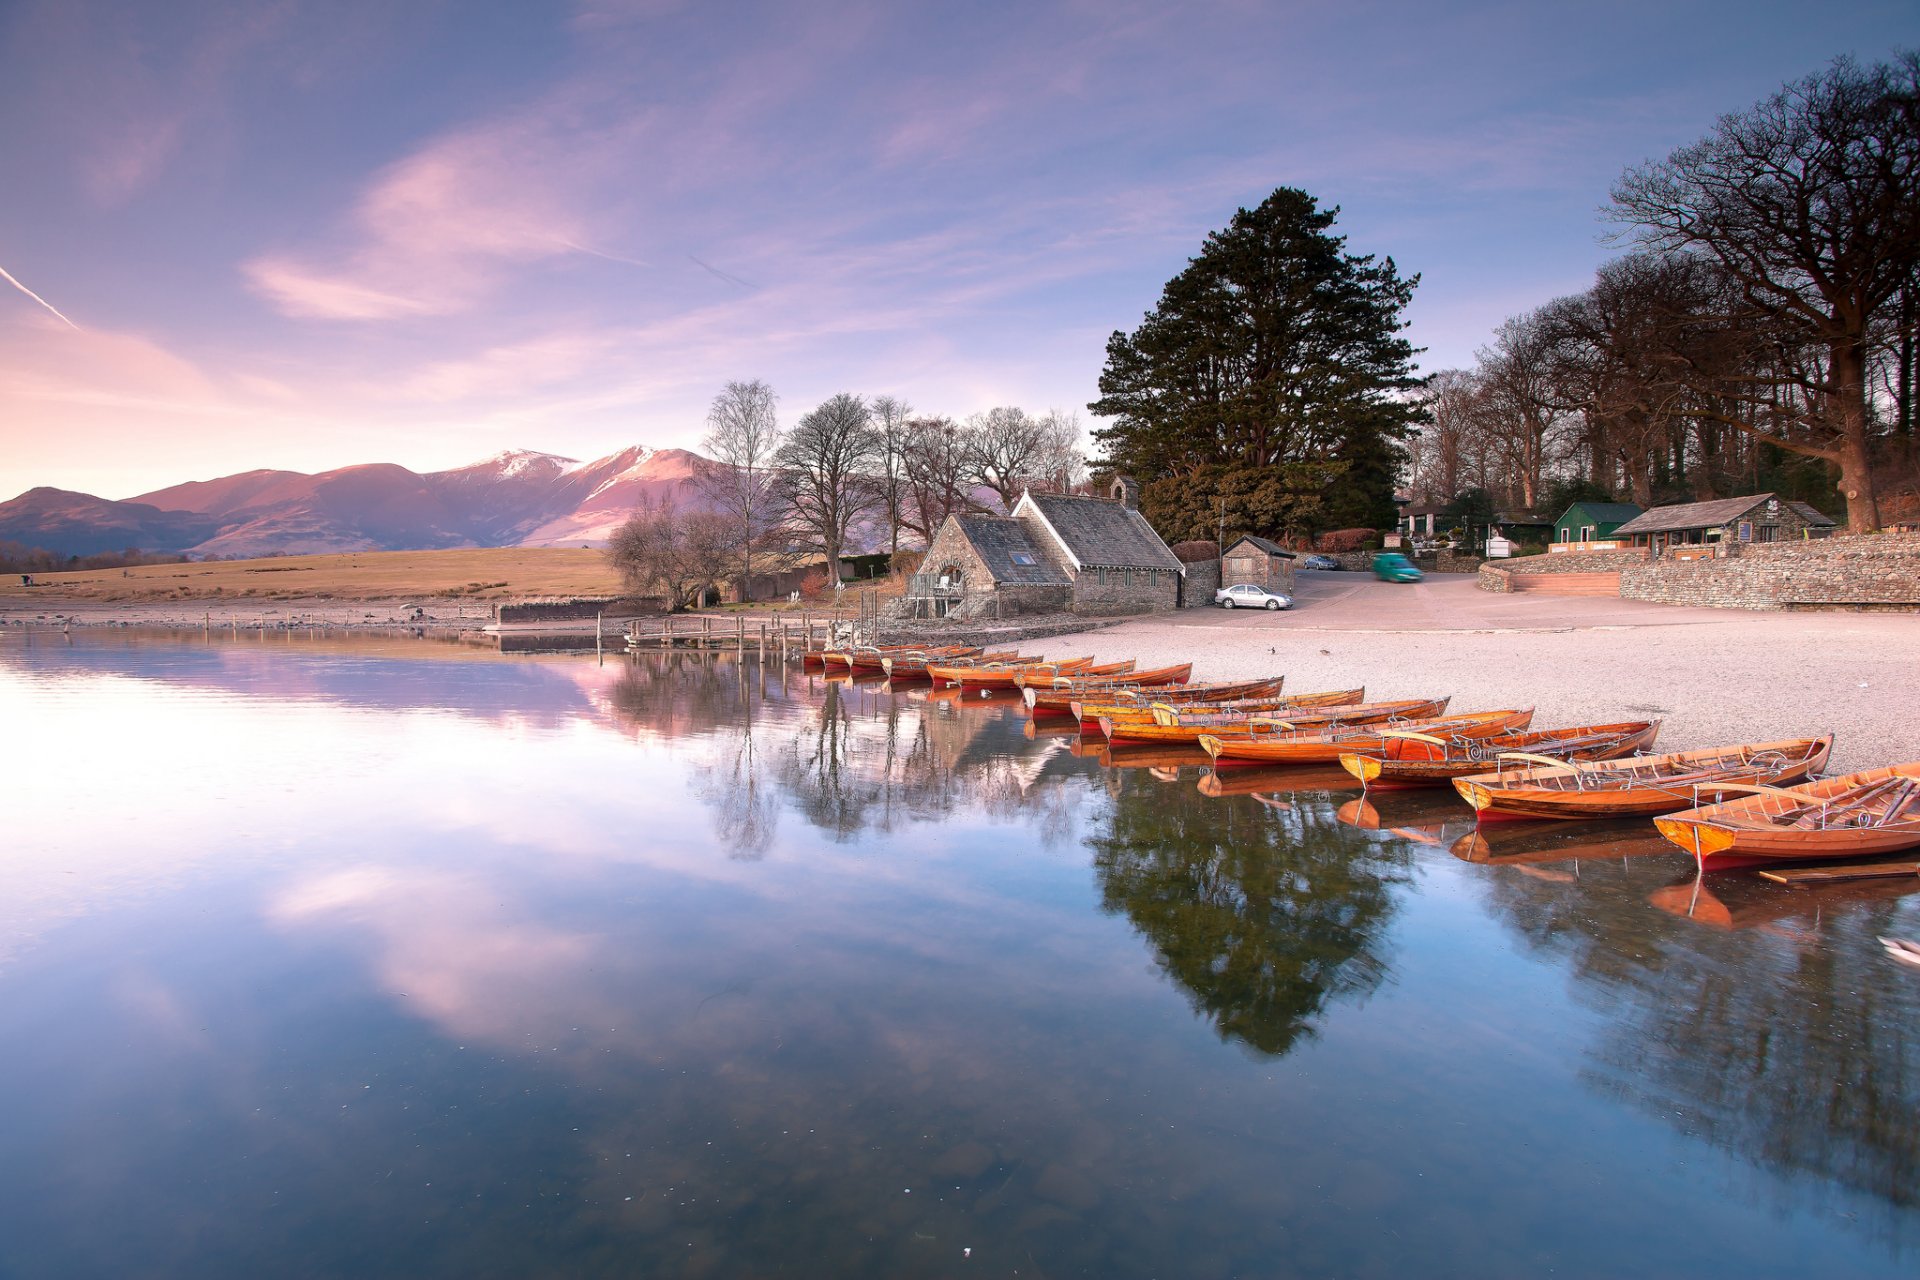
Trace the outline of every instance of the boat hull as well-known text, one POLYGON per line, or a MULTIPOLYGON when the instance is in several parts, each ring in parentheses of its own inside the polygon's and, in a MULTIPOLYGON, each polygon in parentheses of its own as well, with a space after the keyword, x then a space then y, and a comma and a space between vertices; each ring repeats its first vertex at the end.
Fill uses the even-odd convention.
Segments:
MULTIPOLYGON (((1484 757, 1475 760, 1431 744, 1402 739, 1407 756, 1388 754, 1343 754, 1340 764, 1371 788, 1443 786, 1455 779, 1485 772, 1490 761, 1484 757)), ((1510 734, 1482 740, 1487 748, 1541 753, 1571 739, 1599 738, 1604 739, 1568 753, 1565 758, 1584 761, 1624 758, 1651 745, 1659 733, 1660 721, 1584 726, 1572 729, 1510 734)))
POLYGON ((1453 779, 1453 786, 1483 817, 1549 818, 1563 820, 1620 817, 1652 817, 1732 797, 1748 784, 1779 785, 1800 781, 1823 767, 1831 751, 1831 736, 1817 739, 1800 739, 1586 764, 1520 769, 1453 779), (1710 776, 1678 782, 1641 776, 1647 769, 1670 768, 1713 771, 1710 776), (1596 787, 1560 789, 1547 781, 1571 782, 1583 770, 1596 787))
MULTIPOLYGON (((1338 764, 1344 754, 1362 754, 1382 750, 1388 739, 1380 733, 1367 733, 1363 724, 1357 731, 1346 725, 1337 731, 1267 736, 1256 733, 1243 737, 1222 737, 1209 733, 1202 736, 1199 744, 1214 757, 1217 766, 1241 764, 1338 764)), ((1532 709, 1480 713, 1412 723, 1398 726, 1419 731, 1464 736, 1488 736, 1523 728, 1531 721, 1532 709)))
POLYGON ((1875 784, 1920 783, 1920 761, 1851 774, 1784 789, 1780 794, 1746 795, 1725 802, 1686 809, 1655 820, 1656 827, 1672 844, 1693 855, 1704 871, 1786 860, 1823 860, 1868 858, 1920 848, 1920 814, 1882 826, 1799 827, 1769 820, 1783 809, 1794 815, 1814 809, 1808 816, 1816 822, 1819 801, 1875 784))

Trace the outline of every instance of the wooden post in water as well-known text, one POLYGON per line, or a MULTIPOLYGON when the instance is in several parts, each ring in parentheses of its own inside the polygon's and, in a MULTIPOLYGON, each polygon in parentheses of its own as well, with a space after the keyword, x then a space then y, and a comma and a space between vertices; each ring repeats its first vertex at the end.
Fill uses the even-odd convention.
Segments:
POLYGON ((670 612, 663 620, 662 643, 662 649, 670 648, 672 640, 673 618, 670 612))
POLYGON ((743 614, 736 614, 736 651, 738 656, 744 656, 744 644, 745 634, 743 614))

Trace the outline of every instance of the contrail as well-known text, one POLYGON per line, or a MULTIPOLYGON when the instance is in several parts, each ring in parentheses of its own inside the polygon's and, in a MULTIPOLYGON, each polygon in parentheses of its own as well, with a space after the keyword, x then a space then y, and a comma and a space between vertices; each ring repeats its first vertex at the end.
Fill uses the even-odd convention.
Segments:
POLYGON ((689 260, 723 281, 741 288, 751 290, 758 287, 750 282, 730 274, 715 267, 693 255, 687 254, 689 260))
POLYGON ((17 289, 70 327, 81 332, 81 328, 43 298, 23 284, 2 267, 0 267, 0 276, 17 289))

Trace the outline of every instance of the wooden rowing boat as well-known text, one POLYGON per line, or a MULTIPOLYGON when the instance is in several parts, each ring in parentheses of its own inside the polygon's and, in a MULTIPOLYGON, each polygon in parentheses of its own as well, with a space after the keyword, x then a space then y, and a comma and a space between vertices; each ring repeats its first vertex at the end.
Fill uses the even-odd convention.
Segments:
MULTIPOLYGON (((1015 677, 1024 672, 1036 671, 1054 674, 1092 673, 1102 669, 1095 667, 1090 656, 1053 662, 1044 661, 998 664, 983 664, 976 666, 930 663, 927 668, 928 675, 935 683, 970 688, 995 688, 1016 689, 1015 677)), ((1111 672, 1129 668, 1131 664, 1111 664, 1105 669, 1111 672)))
POLYGON ((956 665, 1020 661, 1022 656, 1015 650, 977 652, 971 656, 943 657, 938 648, 911 650, 883 655, 880 661, 881 668, 891 677, 901 679, 926 678, 928 663, 956 665))
POLYGON ((1390 731, 1381 754, 1350 753, 1341 757, 1340 764, 1369 787, 1432 786, 1497 767, 1499 755, 1518 751, 1556 760, 1601 760, 1630 755, 1651 745, 1659 731, 1660 721, 1640 721, 1507 733, 1483 737, 1445 738, 1410 730, 1390 731))
POLYGON ((1102 676, 1053 676, 1050 683, 1043 677, 1037 675, 1030 678, 1023 672, 1016 677, 1016 683, 1023 688, 1027 705, 1035 710, 1070 714, 1072 702, 1085 696, 1104 696, 1124 690, 1147 689, 1184 682, 1191 673, 1192 663, 1165 667, 1132 671, 1119 678, 1102 676))
POLYGON ((1251 731, 1243 736, 1224 736, 1209 731, 1200 738, 1200 746, 1215 758, 1216 765, 1250 762, 1271 764, 1336 763, 1343 754, 1382 751, 1387 728, 1407 728, 1438 736, 1486 736, 1525 728, 1532 718, 1531 708, 1488 711, 1429 719, 1408 724, 1364 723, 1339 723, 1301 727, 1288 721, 1255 716, 1251 731))
POLYGON ((1190 712, 1237 712, 1249 714, 1283 714, 1290 710, 1340 706, 1351 707, 1364 702, 1364 688, 1353 689, 1289 695, 1277 694, 1218 702, 1153 703, 1142 705, 1123 705, 1080 703, 1075 706, 1076 713, 1088 712, 1080 717, 1084 731, 1105 733, 1105 720, 1117 725, 1158 724, 1157 712, 1171 707, 1190 712))
POLYGON ((1559 819, 1648 816, 1677 811, 1736 794, 1735 788, 1747 784, 1777 785, 1799 781, 1823 768, 1832 748, 1832 737, 1779 740, 1609 761, 1569 762, 1516 758, 1496 771, 1454 779, 1454 786, 1481 815, 1535 817, 1559 819))
POLYGON ((1785 787, 1756 782, 1722 789, 1728 793, 1748 793, 1656 819, 1655 825, 1668 840, 1693 855, 1703 871, 1789 859, 1865 858, 1920 847, 1920 762, 1911 762, 1785 787))
POLYGON ((1083 720, 1097 720, 1099 715, 1113 709, 1148 711, 1152 703, 1229 702, 1240 699, 1256 699, 1279 697, 1284 683, 1284 676, 1234 682, 1209 682, 1178 684, 1142 689, 1125 686, 1113 690, 1111 699, 1097 693, 1071 704, 1072 713, 1083 720))
MULTIPOLYGON (((842 649, 824 649, 818 652, 823 663, 829 670, 837 666, 851 668, 855 665, 853 647, 842 649)), ((865 647, 877 654, 884 654, 903 647, 888 646, 883 648, 875 647, 865 647)), ((965 655, 955 654, 956 657, 965 655)))
POLYGON ((1103 715, 1101 725, 1110 741, 1197 742, 1204 733, 1227 739, 1251 736, 1262 723, 1271 726, 1284 720, 1297 727, 1424 721, 1444 714, 1448 698, 1312 706, 1296 704, 1276 708, 1213 710, 1203 707, 1155 706, 1151 723, 1103 715))
MULTIPOLYGON (((916 654, 940 661, 949 661, 982 657, 983 647, 954 645, 929 648, 917 646, 857 646, 846 651, 846 661, 854 670, 885 671, 885 659, 891 656, 916 654)), ((1015 656, 1015 651, 1008 650, 996 655, 1000 658, 1015 656)))

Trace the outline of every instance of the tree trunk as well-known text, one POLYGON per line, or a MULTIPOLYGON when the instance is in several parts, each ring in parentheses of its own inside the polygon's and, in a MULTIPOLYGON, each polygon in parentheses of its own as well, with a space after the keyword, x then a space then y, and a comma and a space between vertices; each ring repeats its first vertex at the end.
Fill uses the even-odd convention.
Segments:
POLYGON ((1866 398, 1865 369, 1862 349, 1853 340, 1842 340, 1831 345, 1830 372, 1834 386, 1833 400, 1839 414, 1842 436, 1836 455, 1842 473, 1839 486, 1848 503, 1848 531, 1855 534, 1878 530, 1880 522, 1872 471, 1871 444, 1868 433, 1869 412, 1866 398))

